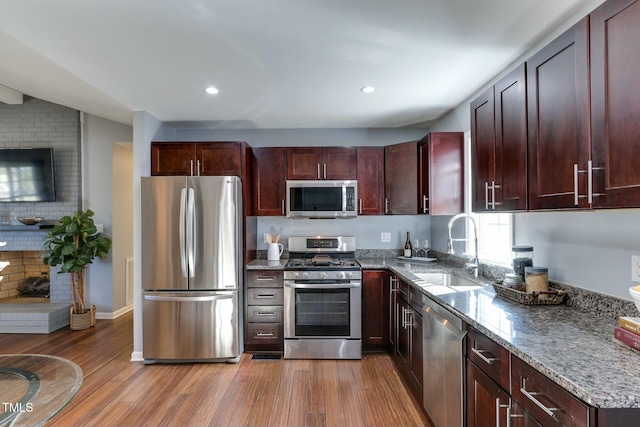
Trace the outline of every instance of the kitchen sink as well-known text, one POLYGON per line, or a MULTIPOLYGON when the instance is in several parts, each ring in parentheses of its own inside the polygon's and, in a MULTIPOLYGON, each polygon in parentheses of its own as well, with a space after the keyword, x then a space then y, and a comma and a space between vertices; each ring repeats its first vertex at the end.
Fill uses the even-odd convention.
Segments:
POLYGON ((420 279, 416 284, 426 289, 430 292, 437 295, 458 292, 474 290, 483 288, 484 286, 466 278, 448 273, 412 273, 420 279))

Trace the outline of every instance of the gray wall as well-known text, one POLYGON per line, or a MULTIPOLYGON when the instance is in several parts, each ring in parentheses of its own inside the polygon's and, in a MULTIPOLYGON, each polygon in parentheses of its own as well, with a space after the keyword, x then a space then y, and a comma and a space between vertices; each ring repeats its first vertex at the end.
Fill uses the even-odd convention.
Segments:
MULTIPOLYGON (((95 116, 84 114, 83 127, 83 168, 84 184, 83 205, 84 209, 92 209, 95 213, 94 220, 96 224, 102 224, 105 233, 113 237, 113 210, 118 209, 120 205, 112 205, 112 193, 123 191, 123 197, 132 198, 131 187, 132 174, 129 175, 129 187, 124 190, 113 187, 113 151, 115 143, 132 142, 133 132, 131 126, 121 124, 95 116)), ((97 311, 101 318, 110 317, 125 306, 122 296, 124 292, 124 283, 121 277, 113 278, 114 259, 112 250, 106 260, 96 259, 87 271, 87 301, 96 305, 97 311)), ((125 201, 124 209, 128 209, 131 217, 131 201, 125 201)), ((118 259, 118 266, 125 261, 118 259)))
MULTIPOLYGON (((554 212, 532 212, 515 214, 515 244, 529 244, 534 246, 534 263, 549 267, 550 278, 591 290, 629 300, 628 288, 634 284, 631 280, 631 255, 640 255, 640 211, 631 209, 625 210, 603 210, 583 212, 558 211, 554 212)), ((511 66, 455 109, 432 126, 433 131, 456 129, 470 130, 470 102, 498 79, 556 37, 604 1, 594 0, 585 3, 584 9, 543 40, 533 49, 525 54, 511 66)), ((432 239, 435 245, 446 245, 446 218, 432 220, 432 239)))

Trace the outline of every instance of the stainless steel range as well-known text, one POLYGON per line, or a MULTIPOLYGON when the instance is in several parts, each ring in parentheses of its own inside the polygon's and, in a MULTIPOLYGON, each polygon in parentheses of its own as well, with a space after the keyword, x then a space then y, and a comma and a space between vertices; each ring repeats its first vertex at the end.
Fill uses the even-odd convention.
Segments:
POLYGON ((362 270, 355 258, 356 237, 317 237, 290 237, 288 241, 290 258, 284 269, 284 359, 361 359, 361 292, 362 270))

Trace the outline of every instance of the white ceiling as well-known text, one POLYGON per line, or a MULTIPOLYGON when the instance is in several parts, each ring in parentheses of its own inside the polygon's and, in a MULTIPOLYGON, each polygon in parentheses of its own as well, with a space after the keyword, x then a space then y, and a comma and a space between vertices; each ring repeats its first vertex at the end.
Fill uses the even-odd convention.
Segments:
POLYGON ((227 128, 291 128, 398 127, 428 123, 461 103, 580 8, 581 0, 107 0, 0 0, 0 84, 29 95, 124 123, 132 123, 132 111, 145 111, 163 121, 208 121, 227 128), (215 96, 204 94, 205 86, 216 85, 221 92, 215 96), (368 96, 358 90, 367 84, 378 89, 368 96))

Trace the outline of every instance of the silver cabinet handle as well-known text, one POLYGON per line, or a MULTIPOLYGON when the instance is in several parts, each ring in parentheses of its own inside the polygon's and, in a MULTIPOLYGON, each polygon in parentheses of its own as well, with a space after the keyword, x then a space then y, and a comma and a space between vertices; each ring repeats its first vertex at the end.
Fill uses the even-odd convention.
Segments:
POLYGON ((259 282, 266 282, 275 281, 275 277, 273 276, 260 276, 262 277, 257 277, 255 280, 259 282))
POLYGON ((194 176, 194 164, 193 160, 190 160, 190 176, 194 176))
POLYGON ((320 163, 317 163, 317 179, 320 179, 321 178, 320 167, 320 163))
POLYGON ((385 214, 388 214, 389 212, 389 202, 388 198, 385 197, 384 202, 385 207, 384 208, 385 214))
POLYGON ((429 198, 425 195, 423 195, 423 213, 427 213, 429 209, 428 208, 428 204, 429 198))
POLYGON ((495 210, 497 205, 498 205, 502 204, 500 202, 496 202, 496 195, 495 190, 500 188, 500 185, 498 185, 494 182, 496 181, 492 181, 492 209, 495 210))
POLYGON ((326 179, 327 177, 327 167, 326 163, 324 164, 323 165, 323 179, 326 179))
POLYGON ((494 362, 492 361, 500 360, 497 358, 488 358, 481 353, 484 353, 488 351, 486 350, 481 350, 477 349, 473 346, 471 349, 473 353, 477 355, 479 357, 486 363, 490 365, 494 362))
POLYGON ((521 377, 521 386, 520 390, 524 396, 525 396, 551 417, 554 417, 554 412, 559 410, 556 408, 551 408, 547 407, 536 398, 534 397, 543 394, 539 392, 534 392, 526 390, 526 379, 523 377, 521 377))
POLYGON ((362 199, 359 199, 359 214, 362 214, 363 204, 363 203, 362 199))
POLYGON ((283 199, 281 199, 281 209, 282 215, 285 215, 285 200, 283 199))
POLYGON ((262 317, 271 316, 275 316, 276 313, 274 312, 256 312, 255 315, 258 316, 264 316, 262 317))
POLYGON ((275 299, 276 297, 276 295, 274 294, 258 294, 254 296, 254 298, 259 299, 275 299))
POLYGON ((258 337, 273 337, 276 335, 273 333, 266 333, 260 332, 255 335, 258 337))
POLYGON ((507 422, 505 426, 510 427, 510 420, 511 416, 510 412, 511 408, 511 404, 510 403, 506 405, 501 404, 501 400, 499 396, 497 399, 496 397, 496 404, 495 408, 496 412, 496 427, 500 427, 500 409, 505 408, 507 409, 506 420, 507 422))
POLYGON ((199 159, 197 162, 197 176, 200 176, 201 174, 201 163, 199 159))
POLYGON ((574 205, 578 205, 579 194, 578 193, 578 172, 579 172, 578 168, 578 164, 576 162, 573 167, 574 187, 574 205))
POLYGON ((487 180, 485 183, 485 210, 489 210, 489 184, 487 180))

